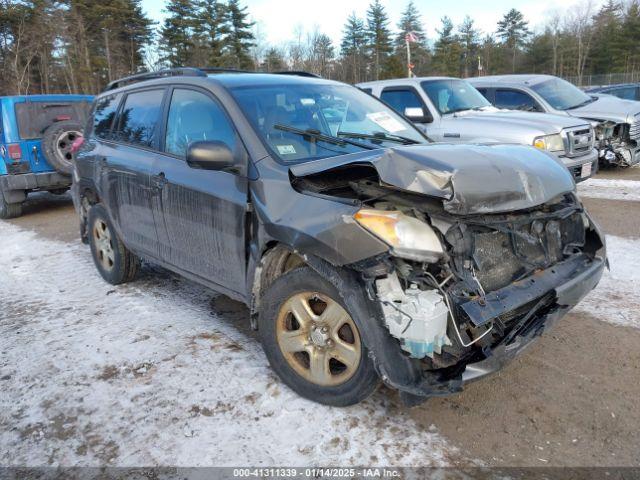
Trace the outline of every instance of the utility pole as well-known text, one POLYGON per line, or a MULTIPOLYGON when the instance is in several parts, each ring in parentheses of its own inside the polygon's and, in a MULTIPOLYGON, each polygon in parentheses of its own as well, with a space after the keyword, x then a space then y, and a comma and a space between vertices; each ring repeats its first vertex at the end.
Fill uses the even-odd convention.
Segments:
POLYGON ((414 66, 411 62, 411 57, 410 44, 413 42, 417 42, 418 38, 414 32, 407 32, 405 35, 405 40, 407 55, 407 77, 410 78, 414 77, 413 70, 414 66))

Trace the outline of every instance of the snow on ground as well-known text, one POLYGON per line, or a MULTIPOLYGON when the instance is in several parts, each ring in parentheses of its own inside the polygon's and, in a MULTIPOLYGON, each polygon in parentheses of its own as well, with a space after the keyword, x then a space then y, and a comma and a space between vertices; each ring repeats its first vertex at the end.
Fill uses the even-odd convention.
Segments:
POLYGON ((591 178, 578 184, 578 192, 580 196, 594 198, 617 200, 640 201, 640 181, 591 178))
POLYGON ((640 240, 607 235, 607 251, 610 267, 610 271, 605 270, 603 277, 599 285, 576 307, 577 311, 584 311, 601 320, 620 325, 640 328, 640 240))
POLYGON ((313 465, 447 465, 458 453, 432 429, 421 429, 383 390, 358 406, 342 409, 325 407, 302 399, 281 383, 270 369, 258 343, 244 327, 248 321, 246 309, 228 300, 226 312, 215 306, 224 297, 162 271, 151 271, 132 284, 116 287, 104 283, 92 264, 88 247, 47 240, 0 221, 0 393, 0 466, 76 465, 161 466, 313 465))

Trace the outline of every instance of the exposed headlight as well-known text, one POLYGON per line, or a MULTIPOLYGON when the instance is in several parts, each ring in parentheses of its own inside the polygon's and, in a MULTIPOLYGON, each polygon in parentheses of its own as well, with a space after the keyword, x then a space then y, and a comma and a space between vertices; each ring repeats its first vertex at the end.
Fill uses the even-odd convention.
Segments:
POLYGON ((443 256, 444 252, 439 239, 431 227, 418 219, 408 216, 398 211, 386 211, 371 209, 361 209, 354 216, 355 220, 364 228, 392 247, 393 254, 399 257, 418 261, 435 262, 443 256))
POLYGON ((564 143, 561 134, 555 134, 551 135, 537 137, 535 138, 533 144, 537 148, 553 152, 560 152, 565 150, 564 143))

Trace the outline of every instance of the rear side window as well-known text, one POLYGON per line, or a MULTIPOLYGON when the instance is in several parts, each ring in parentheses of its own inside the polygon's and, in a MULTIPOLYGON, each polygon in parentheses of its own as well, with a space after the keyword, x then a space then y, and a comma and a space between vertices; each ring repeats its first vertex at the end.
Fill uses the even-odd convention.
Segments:
POLYGON ((90 108, 90 103, 87 101, 79 102, 34 102, 16 103, 15 110, 20 138, 24 140, 38 139, 42 138, 44 131, 55 122, 68 120, 76 122, 84 126, 86 122, 90 108))
POLYGON ((234 150, 236 141, 235 129, 218 103, 208 96, 200 92, 186 89, 175 89, 172 96, 167 123, 165 145, 166 152, 179 156, 184 157, 189 143, 196 141, 219 141, 225 143, 230 149, 234 150))
POLYGON ((483 96, 489 100, 488 93, 488 89, 486 88, 480 88, 476 87, 476 88, 483 96))
POLYGON ((416 92, 410 89, 395 89, 391 90, 384 90, 381 95, 381 99, 395 110, 401 114, 404 114, 406 108, 423 108, 423 103, 416 92))
POLYGON ((108 95, 99 99, 96 104, 93 116, 93 131, 95 136, 99 138, 106 139, 110 138, 111 130, 118 106, 122 97, 122 93, 115 95, 108 95))
POLYGON ((625 87, 621 88, 612 89, 605 92, 612 95, 614 95, 622 99, 634 100, 638 100, 636 93, 636 87, 625 87))
POLYGON ((514 90, 505 90, 497 89, 495 93, 495 106, 506 109, 529 111, 540 111, 540 108, 535 100, 529 94, 514 90))
POLYGON ((135 145, 146 147, 152 147, 154 143, 155 134, 158 128, 160 115, 164 93, 164 89, 157 89, 131 93, 127 95, 124 105, 118 117, 117 124, 114 134, 116 140, 135 145))

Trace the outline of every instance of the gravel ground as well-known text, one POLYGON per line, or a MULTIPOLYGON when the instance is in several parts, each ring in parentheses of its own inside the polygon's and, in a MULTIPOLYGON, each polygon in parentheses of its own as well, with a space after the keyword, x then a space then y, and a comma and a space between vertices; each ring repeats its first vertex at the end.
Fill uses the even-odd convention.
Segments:
POLYGON ((637 287, 640 268, 640 204, 633 195, 640 191, 640 177, 634 168, 624 178, 616 171, 604 172, 580 190, 589 209, 607 232, 612 268, 598 288, 561 323, 503 371, 452 397, 433 399, 411 410, 400 406, 395 393, 383 388, 363 404, 345 409, 327 408, 298 398, 273 375, 248 324, 244 306, 157 268, 147 266, 138 282, 114 288, 102 282, 92 265, 88 248, 77 241, 77 222, 68 196, 34 195, 21 218, 1 223, 0 288, 3 292, 0 326, 0 465, 230 465, 325 464, 559 466, 640 466, 640 412, 636 407, 640 392, 640 372, 640 293, 637 287))

